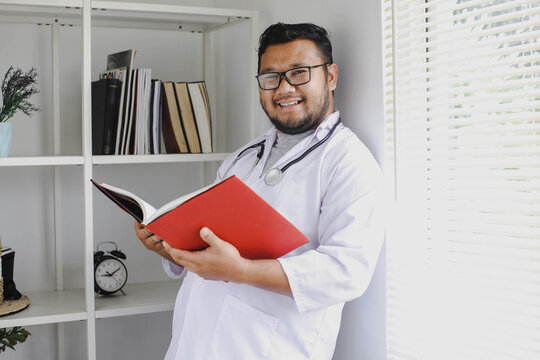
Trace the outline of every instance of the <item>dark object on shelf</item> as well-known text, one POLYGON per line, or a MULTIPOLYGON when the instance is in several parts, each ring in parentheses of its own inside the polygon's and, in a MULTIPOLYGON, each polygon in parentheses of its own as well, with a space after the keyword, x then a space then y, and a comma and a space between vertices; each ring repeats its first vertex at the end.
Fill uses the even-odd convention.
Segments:
POLYGON ((3 249, 0 241, 1 261, 1 271, 0 286, 0 316, 5 316, 16 313, 25 309, 29 306, 30 302, 29 298, 25 295, 21 294, 17 289, 14 280, 14 268, 15 252, 13 249, 7 248, 3 249))
POLYGON ((120 101, 120 94, 121 82, 117 79, 108 78, 102 79, 92 82, 92 151, 93 155, 113 155, 115 151, 116 134, 120 101))

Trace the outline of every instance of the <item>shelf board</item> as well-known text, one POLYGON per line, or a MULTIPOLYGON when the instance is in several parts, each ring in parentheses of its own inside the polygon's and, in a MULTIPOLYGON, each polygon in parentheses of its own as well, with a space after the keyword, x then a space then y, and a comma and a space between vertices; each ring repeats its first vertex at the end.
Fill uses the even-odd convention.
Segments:
POLYGON ((85 308, 84 289, 74 289, 72 290, 53 291, 23 292, 30 298, 30 304, 28 308, 18 313, 0 318, 0 328, 19 326, 27 326, 54 323, 58 323, 74 321, 87 320, 88 317, 85 308))
POLYGON ((156 312, 169 311, 173 310, 176 297, 179 288, 181 284, 181 280, 171 280, 167 281, 152 282, 132 284, 127 284, 124 289, 125 296, 120 293, 110 296, 97 296, 95 302, 95 317, 98 319, 149 313, 156 312))
MULTIPOLYGON (((125 289, 126 295, 118 294, 111 296, 97 296, 95 302, 95 318, 108 318, 174 310, 173 309, 177 293, 182 280, 165 281, 131 284, 126 285, 125 289)), ((85 309, 84 289, 70 289, 72 290, 54 291, 24 292, 30 299, 30 307, 18 313, 0 318, 0 328, 19 326, 26 326, 87 320, 88 315, 85 309)))
POLYGON ((191 162, 204 162, 223 161, 230 153, 210 153, 208 154, 167 154, 145 155, 101 155, 92 157, 92 161, 94 165, 101 164, 130 164, 153 163, 168 163, 191 162))
MULTIPOLYGON (((253 16, 251 11, 221 8, 172 5, 149 3, 134 3, 118 1, 91 1, 92 26, 165 30, 200 32, 216 29, 249 19, 253 16)), ((83 0, 48 0, 47 2, 39 0, 0 0, 0 22, 35 23, 39 25, 49 25, 57 23, 63 26, 81 26, 83 0)))
POLYGON ((4 22, 27 23, 34 23, 40 25, 50 25, 55 22, 61 25, 80 25, 81 21, 81 8, 83 4, 83 0, 53 0, 49 1, 31 0, 0 0, 0 21, 4 22))
POLYGON ((16 5, 21 6, 38 6, 44 8, 65 7, 63 8, 76 7, 82 7, 83 3, 83 0, 45 0, 47 1, 41 0, 0 0, 0 4, 16 5))
POLYGON ((125 27, 131 27, 153 29, 195 31, 200 32, 252 18, 252 11, 206 7, 198 7, 149 3, 139 3, 115 1, 92 1, 92 24, 98 26, 125 27))
POLYGON ((0 166, 45 166, 68 165, 82 165, 84 162, 84 158, 81 156, 45 156, 27 157, 24 156, 20 157, 10 157, 0 158, 0 166))

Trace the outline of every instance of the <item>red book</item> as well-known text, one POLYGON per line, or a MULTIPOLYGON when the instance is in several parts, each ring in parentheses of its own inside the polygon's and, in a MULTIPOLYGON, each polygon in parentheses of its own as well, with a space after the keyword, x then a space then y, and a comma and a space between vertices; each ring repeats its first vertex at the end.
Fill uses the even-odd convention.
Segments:
POLYGON ((308 238, 236 176, 232 176, 220 182, 174 200, 157 209, 135 195, 125 190, 91 180, 94 185, 109 198, 147 228, 175 248, 186 250, 202 250, 208 246, 200 237, 199 232, 202 227, 207 227, 219 237, 235 246, 243 257, 250 259, 274 259, 282 256, 308 242, 308 238))

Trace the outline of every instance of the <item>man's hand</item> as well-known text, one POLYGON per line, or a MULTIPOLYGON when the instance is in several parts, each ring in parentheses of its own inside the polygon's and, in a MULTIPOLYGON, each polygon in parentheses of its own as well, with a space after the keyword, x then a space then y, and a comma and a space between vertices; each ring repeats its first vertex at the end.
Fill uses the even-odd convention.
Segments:
POLYGON ((163 240, 156 235, 155 235, 147 229, 141 224, 135 220, 134 227, 136 235, 143 244, 148 250, 153 251, 166 258, 174 262, 174 260, 170 256, 165 249, 163 245, 163 240))
POLYGON ((279 261, 271 259, 269 260, 250 260, 243 258, 235 247, 231 244, 219 238, 211 231, 207 228, 202 228, 200 232, 200 236, 210 247, 200 251, 189 251, 176 249, 165 243, 162 243, 166 252, 174 262, 184 267, 190 271, 207 280, 221 280, 249 284, 257 287, 291 296, 292 292, 286 275, 279 261))
POLYGON ((201 237, 210 247, 200 251, 186 251, 173 248, 165 243, 164 247, 167 253, 170 255, 174 262, 184 267, 194 273, 207 280, 221 280, 237 282, 241 282, 249 261, 241 256, 236 248, 229 243, 219 238, 207 228, 202 228, 200 232, 201 237))

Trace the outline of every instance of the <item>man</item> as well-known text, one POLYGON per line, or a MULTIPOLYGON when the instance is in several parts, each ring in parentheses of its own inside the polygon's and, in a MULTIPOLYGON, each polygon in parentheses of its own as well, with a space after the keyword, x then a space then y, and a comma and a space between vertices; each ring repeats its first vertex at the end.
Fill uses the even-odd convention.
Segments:
POLYGON ((162 256, 165 270, 173 277, 185 276, 175 304, 172 339, 165 359, 331 359, 334 350, 344 303, 361 295, 368 286, 382 244, 382 232, 376 221, 377 189, 381 181, 380 169, 370 153, 352 132, 340 122, 339 113, 334 111, 334 91, 337 85, 338 69, 332 58, 332 49, 326 30, 312 24, 276 24, 269 27, 260 37, 258 76, 261 105, 274 126, 263 135, 232 154, 218 170, 218 180, 235 174, 311 239, 309 243, 278 259, 258 260, 253 261, 242 258, 234 247, 205 228, 201 229, 200 236, 210 246, 203 251, 191 252, 174 249, 136 223, 136 233, 146 247, 162 256), (262 141, 266 144, 261 160, 257 161, 258 148, 248 148, 262 141))

